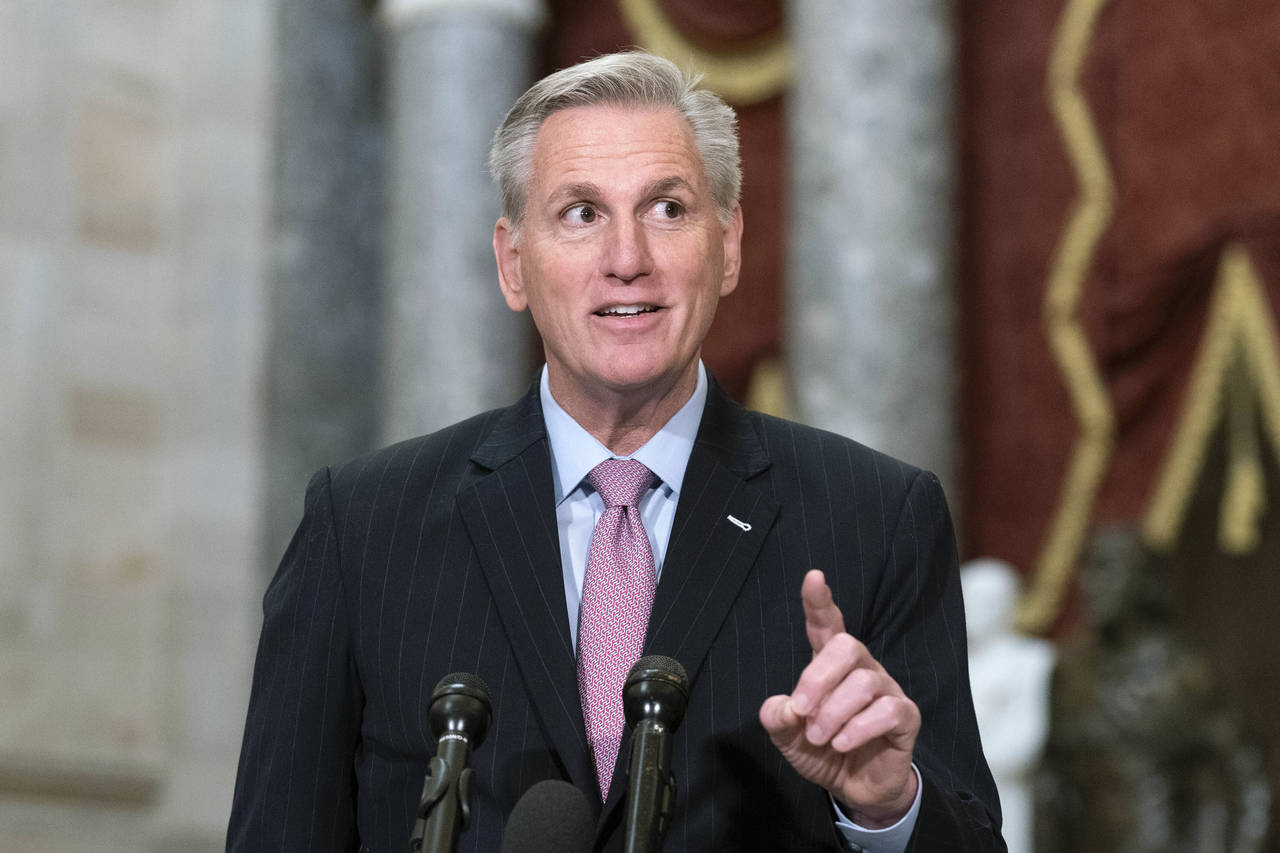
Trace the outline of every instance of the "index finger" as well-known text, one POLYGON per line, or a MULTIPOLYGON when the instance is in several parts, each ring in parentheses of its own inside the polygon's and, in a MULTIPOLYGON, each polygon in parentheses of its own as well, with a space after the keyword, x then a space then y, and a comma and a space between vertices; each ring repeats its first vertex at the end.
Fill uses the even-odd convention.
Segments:
POLYGON ((819 570, 810 570, 805 576, 802 583, 801 597, 806 620, 806 633, 814 653, 820 652, 829 640, 845 630, 844 622, 842 613, 834 601, 830 588, 826 583, 824 573, 819 570))

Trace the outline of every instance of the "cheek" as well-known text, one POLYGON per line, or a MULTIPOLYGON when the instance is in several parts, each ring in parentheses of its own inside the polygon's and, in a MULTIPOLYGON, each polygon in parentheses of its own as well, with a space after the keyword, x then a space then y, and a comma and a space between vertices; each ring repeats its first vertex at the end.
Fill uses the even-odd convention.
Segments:
POLYGON ((527 271, 533 275, 527 277, 530 301, 538 300, 544 307, 566 306, 577 300, 584 289, 584 283, 589 279, 585 259, 552 256, 542 258, 527 271))
POLYGON ((575 312, 569 295, 563 292, 550 290, 543 281, 543 287, 529 294, 529 310, 536 327, 544 339, 551 338, 568 344, 581 336, 582 330, 573 328, 575 312))
POLYGON ((529 298, 530 313, 537 329, 545 335, 558 327, 559 323, 555 312, 551 310, 554 303, 547 304, 540 293, 538 296, 529 298))
POLYGON ((532 310, 544 314, 548 306, 555 305, 557 301, 556 282, 561 280, 560 270, 548 259, 539 257, 522 268, 526 297, 532 310))

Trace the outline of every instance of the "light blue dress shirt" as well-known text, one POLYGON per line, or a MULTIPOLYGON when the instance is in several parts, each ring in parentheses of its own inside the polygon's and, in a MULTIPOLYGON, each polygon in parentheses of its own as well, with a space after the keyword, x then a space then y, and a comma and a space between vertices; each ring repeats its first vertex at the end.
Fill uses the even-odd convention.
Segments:
MULTIPOLYGON (((692 396, 652 438, 628 457, 617 457, 562 409, 550 392, 546 367, 540 380, 540 396, 549 442, 565 596, 572 640, 576 650, 582 588, 591 536, 604 507, 602 499, 584 478, 598 463, 611 458, 631 458, 644 463, 660 480, 640 501, 641 517, 651 545, 658 579, 660 577, 684 476, 705 406, 708 384, 705 366, 699 361, 697 383, 692 396)), ((837 825, 852 850, 868 853, 902 853, 905 849, 920 808, 921 785, 911 810, 896 825, 880 830, 865 829, 849 821, 832 799, 837 825)))

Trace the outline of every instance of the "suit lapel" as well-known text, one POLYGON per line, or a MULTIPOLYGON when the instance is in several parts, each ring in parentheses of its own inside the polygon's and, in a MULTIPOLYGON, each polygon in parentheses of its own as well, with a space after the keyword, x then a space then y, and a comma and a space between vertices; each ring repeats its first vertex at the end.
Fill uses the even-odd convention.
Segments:
POLYGON ((594 772, 590 764, 577 685, 576 665, 569 632, 554 506, 554 489, 537 385, 522 402, 502 412, 471 459, 492 472, 458 495, 460 509, 531 700, 570 781, 585 791, 595 787, 594 772))
MULTIPOLYGON (((707 406, 683 481, 677 512, 650 619, 644 654, 663 654, 681 661, 694 688, 705 656, 737 598, 780 509, 770 495, 748 481, 769 467, 769 460, 745 410, 731 400, 712 379, 707 406)), ((629 739, 625 738, 604 811, 604 822, 625 789, 629 739)))

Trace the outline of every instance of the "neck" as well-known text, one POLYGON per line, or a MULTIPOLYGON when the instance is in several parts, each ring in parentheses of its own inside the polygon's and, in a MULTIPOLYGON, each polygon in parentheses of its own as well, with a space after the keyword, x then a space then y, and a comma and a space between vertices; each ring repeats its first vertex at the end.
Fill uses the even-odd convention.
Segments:
POLYGON ((635 452, 653 437, 691 398, 697 385, 698 365, 696 359, 689 369, 672 381, 641 389, 598 389, 590 391, 557 381, 557 372, 549 367, 548 384, 552 395, 560 406, 590 434, 616 455, 625 456, 635 452))

